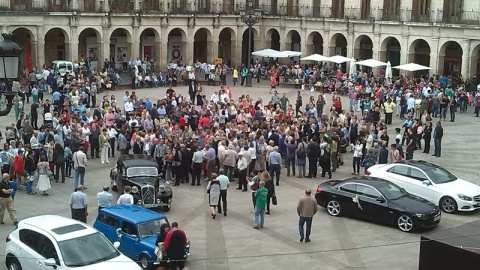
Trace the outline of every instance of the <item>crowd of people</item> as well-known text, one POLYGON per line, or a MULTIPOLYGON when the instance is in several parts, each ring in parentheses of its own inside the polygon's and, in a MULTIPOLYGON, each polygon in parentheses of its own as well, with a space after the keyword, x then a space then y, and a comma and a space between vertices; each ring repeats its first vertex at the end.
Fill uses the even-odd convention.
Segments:
MULTIPOLYGON (((414 151, 422 149, 422 139, 424 153, 430 153, 430 143, 434 140, 433 156, 440 157, 443 134, 442 122, 450 111, 450 121, 454 123, 457 110, 464 114, 473 105, 477 117, 480 109, 479 88, 474 81, 466 82, 443 76, 409 78, 400 76, 394 79, 370 76, 360 71, 350 77, 339 70, 324 69, 320 66, 277 66, 267 70, 274 91, 268 100, 240 94, 236 96, 228 86, 222 85, 208 98, 192 75, 185 78, 189 96, 184 96, 176 91, 170 81, 165 93, 153 99, 127 90, 120 102, 115 95, 102 95, 108 75, 100 72, 85 76, 71 72, 62 77, 57 71, 46 68, 38 76, 26 74, 30 81, 15 99, 17 122, 7 126, 4 135, 6 141, 0 154, 0 164, 5 182, 2 182, 0 205, 1 219, 5 209, 13 210, 13 199, 16 188, 25 186, 26 194, 35 195, 32 183, 37 182, 36 190, 47 196, 51 181, 65 183, 65 178, 74 175, 73 187, 78 193, 85 189, 85 178, 87 163, 98 162, 105 165, 118 154, 146 154, 155 158, 160 169, 160 173, 166 184, 202 186, 202 176, 208 181, 209 203, 213 220, 219 212, 227 216, 227 190, 231 182, 238 181, 238 192, 251 192, 255 217, 254 229, 263 229, 265 214, 270 214, 270 204, 276 204, 275 188, 280 185, 281 175, 312 178, 319 176, 332 178, 333 173, 342 168, 348 155, 352 158, 352 175, 360 175, 360 166, 366 171, 372 165, 413 159, 414 151), (284 75, 293 76, 304 85, 292 102, 286 95, 277 93, 276 85, 284 75), (402 120, 401 125, 393 129, 393 113, 402 120), (342 104, 342 93, 348 97, 348 105, 342 104), (39 126, 37 120, 43 116, 43 124, 39 126), (51 92, 51 99, 44 96, 51 92)), ((311 217, 301 219, 301 241, 304 240, 303 223, 307 223, 307 243, 310 239, 311 217)), ((258 73, 263 67, 259 63, 253 67, 258 73)))

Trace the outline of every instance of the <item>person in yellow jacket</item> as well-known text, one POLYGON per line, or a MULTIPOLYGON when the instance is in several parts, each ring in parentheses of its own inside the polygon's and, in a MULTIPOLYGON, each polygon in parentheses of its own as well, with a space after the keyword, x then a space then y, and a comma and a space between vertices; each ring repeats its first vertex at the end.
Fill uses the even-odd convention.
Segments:
POLYGON ((396 106, 397 105, 393 102, 392 101, 390 97, 389 99, 388 97, 387 102, 384 103, 385 121, 385 122, 387 125, 391 125, 392 123, 392 117, 394 109, 396 106))
POLYGON ((238 81, 238 70, 236 66, 233 68, 233 79, 234 87, 238 81))

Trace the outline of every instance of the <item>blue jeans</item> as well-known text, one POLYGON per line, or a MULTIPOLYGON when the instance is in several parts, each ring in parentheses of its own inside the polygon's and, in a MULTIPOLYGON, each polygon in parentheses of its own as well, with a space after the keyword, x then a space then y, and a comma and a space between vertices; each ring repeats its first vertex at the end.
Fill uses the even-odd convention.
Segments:
POLYGON ((310 217, 301 217, 300 215, 299 220, 299 229, 300 237, 303 239, 306 235, 306 239, 309 239, 311 231, 312 219, 314 218, 310 217), (306 222, 306 234, 305 236, 304 233, 304 225, 306 222))
POLYGON ((259 207, 255 207, 254 213, 255 215, 255 225, 253 226, 263 228, 264 224, 265 210, 264 206, 263 208, 259 207))
POLYGON ((445 121, 447 111, 448 109, 446 106, 445 108, 441 108, 441 111, 440 118, 443 118, 445 121))
POLYGON ((439 113, 439 104, 433 104, 432 113, 433 114, 432 117, 437 117, 437 116, 439 113))
POLYGON ((84 179, 85 173, 80 173, 76 168, 74 171, 74 190, 79 184, 84 185, 84 179), (79 181, 80 179, 80 183, 79 181))
POLYGON ((434 155, 438 157, 442 156, 441 155, 441 139, 434 139, 434 155))
MULTIPOLYGON (((29 194, 33 192, 32 188, 33 182, 34 181, 29 181, 28 177, 26 183, 26 188, 27 194, 29 194)), ((28 172, 30 171, 26 171, 27 177, 30 176, 34 176, 35 172, 36 171, 28 172)))
POLYGON ((280 164, 273 164, 269 165, 269 172, 272 179, 272 181, 275 174, 276 184, 279 184, 280 174, 280 164))

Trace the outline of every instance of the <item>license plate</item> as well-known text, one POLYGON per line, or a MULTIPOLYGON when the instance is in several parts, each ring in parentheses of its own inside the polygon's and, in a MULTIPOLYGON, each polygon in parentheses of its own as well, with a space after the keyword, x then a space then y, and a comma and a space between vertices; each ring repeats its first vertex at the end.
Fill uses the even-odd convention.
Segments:
POLYGON ((434 222, 438 221, 438 219, 439 221, 441 216, 439 214, 438 216, 434 217, 434 222))

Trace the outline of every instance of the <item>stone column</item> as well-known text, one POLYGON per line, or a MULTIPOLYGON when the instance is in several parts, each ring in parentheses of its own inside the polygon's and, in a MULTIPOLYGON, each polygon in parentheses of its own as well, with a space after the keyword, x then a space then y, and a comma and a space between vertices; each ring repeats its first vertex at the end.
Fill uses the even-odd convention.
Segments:
POLYGON ((70 58, 66 58, 73 62, 78 61, 78 44, 79 44, 77 31, 77 27, 71 27, 71 33, 70 35, 71 39, 69 42, 68 46, 65 47, 68 48, 67 55, 70 58))
POLYGON ((213 59, 219 57, 219 39, 217 38, 213 38, 213 40, 209 41, 207 41, 207 61, 209 61, 213 63, 213 59))
POLYGON ((37 29, 37 46, 36 50, 37 54, 36 53, 37 59, 37 63, 38 67, 40 67, 45 64, 45 41, 44 37, 45 37, 43 26, 38 26, 37 29))
POLYGON ((430 67, 433 69, 428 73, 433 74, 439 74, 443 73, 444 58, 445 54, 441 55, 438 54, 438 45, 439 39, 437 38, 432 38, 432 44, 430 56, 430 67))
POLYGON ((110 59, 110 35, 109 28, 105 27, 103 27, 103 41, 101 45, 100 43, 100 51, 102 51, 102 58, 99 58, 97 62, 97 69, 101 69, 103 66, 104 59, 106 58, 110 59))
POLYGON ((237 26, 237 37, 232 37, 232 62, 239 66, 242 64, 242 45, 243 31, 243 27, 239 26, 237 26))
POLYGON ((38 47, 38 42, 35 40, 31 40, 30 45, 31 43, 31 55, 32 67, 37 67, 41 66, 37 61, 39 60, 37 59, 38 51, 37 53, 38 47))
POLYGON ((463 50, 462 60, 461 67, 461 75, 462 75, 464 79, 466 79, 470 77, 470 60, 470 49, 471 43, 470 45, 470 40, 466 39, 463 42, 462 50, 463 50))

